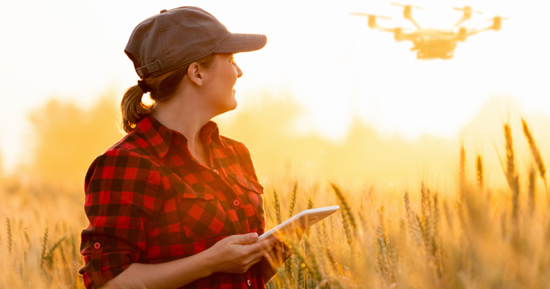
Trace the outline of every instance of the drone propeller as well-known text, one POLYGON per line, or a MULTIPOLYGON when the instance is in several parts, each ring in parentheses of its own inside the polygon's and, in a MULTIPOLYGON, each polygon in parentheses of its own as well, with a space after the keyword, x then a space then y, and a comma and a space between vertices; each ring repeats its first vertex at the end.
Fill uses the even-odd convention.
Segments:
POLYGON ((413 8, 417 8, 418 9, 423 10, 423 8, 418 6, 408 5, 401 4, 399 3, 391 2, 390 4, 394 6, 402 7, 406 7, 408 6, 413 8))
POLYGON ((413 31, 413 29, 407 28, 402 28, 398 27, 400 28, 379 28, 381 30, 389 31, 393 32, 397 29, 400 31, 398 32, 408 32, 413 31))
POLYGON ((499 18, 501 20, 508 20, 511 18, 507 17, 501 17, 497 16, 493 18, 486 19, 486 21, 494 21, 495 18, 499 18))
POLYGON ((473 13, 471 12, 481 14, 483 13, 479 11, 472 10, 470 6, 464 6, 463 8, 455 7, 454 6, 454 10, 456 10, 468 13, 473 13))
POLYGON ((389 19, 387 20, 393 19, 390 17, 377 15, 364 13, 358 12, 352 12, 349 14, 354 16, 371 17, 375 17, 381 19, 389 19))

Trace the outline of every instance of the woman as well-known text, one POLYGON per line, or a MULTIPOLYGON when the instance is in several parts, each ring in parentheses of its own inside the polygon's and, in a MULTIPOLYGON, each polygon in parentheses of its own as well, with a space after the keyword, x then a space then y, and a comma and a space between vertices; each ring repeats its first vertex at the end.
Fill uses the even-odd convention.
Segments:
POLYGON ((258 235, 264 234, 265 224, 262 200, 263 188, 258 182, 248 149, 240 142, 219 135, 217 126, 210 118, 236 108, 234 84, 243 73, 233 59, 233 53, 260 50, 267 42, 265 35, 249 34, 232 34, 212 15, 198 7, 181 7, 160 13, 145 20, 134 29, 125 50, 141 80, 126 91, 121 104, 123 129, 128 133, 125 137, 94 160, 87 173, 85 184, 86 195, 85 208, 90 224, 82 233, 81 249, 86 265, 80 270, 87 288, 265 288, 264 284, 275 274, 275 270, 290 256, 290 252, 273 237, 256 243, 258 235), (148 91, 154 101, 153 107, 147 107, 140 100, 148 91))

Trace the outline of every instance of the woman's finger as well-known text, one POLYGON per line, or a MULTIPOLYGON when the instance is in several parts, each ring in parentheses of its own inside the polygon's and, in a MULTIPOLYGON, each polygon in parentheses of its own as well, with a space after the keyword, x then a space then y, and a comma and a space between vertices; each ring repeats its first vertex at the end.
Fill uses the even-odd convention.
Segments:
POLYGON ((274 244, 274 241, 272 240, 263 240, 250 245, 246 245, 244 248, 249 251, 247 252, 250 254, 258 252, 270 251, 274 244))
POLYGON ((263 259, 263 256, 260 256, 262 257, 252 259, 250 263, 249 264, 250 267, 255 264, 259 262, 263 259))
POLYGON ((277 267, 281 266, 284 262, 283 256, 282 253, 279 248, 276 248, 272 250, 271 251, 264 254, 264 257, 269 263, 272 267, 277 267))

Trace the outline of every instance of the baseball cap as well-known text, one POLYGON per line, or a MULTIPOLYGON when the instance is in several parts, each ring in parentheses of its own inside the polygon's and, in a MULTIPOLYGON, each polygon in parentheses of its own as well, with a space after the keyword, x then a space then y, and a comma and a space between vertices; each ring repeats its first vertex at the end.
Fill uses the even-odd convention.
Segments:
POLYGON ((190 64, 212 53, 234 53, 258 50, 266 45, 267 37, 262 34, 231 33, 221 22, 208 12, 198 7, 186 6, 163 11, 145 20, 136 26, 131 35, 124 51, 133 62, 136 72, 141 78, 152 77, 190 64))

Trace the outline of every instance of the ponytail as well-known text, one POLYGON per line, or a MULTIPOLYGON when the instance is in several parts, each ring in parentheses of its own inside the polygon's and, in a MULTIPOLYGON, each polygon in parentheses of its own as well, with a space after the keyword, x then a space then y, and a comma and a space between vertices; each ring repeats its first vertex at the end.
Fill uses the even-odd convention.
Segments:
POLYGON ((147 106, 142 103, 142 98, 144 93, 138 85, 134 85, 126 90, 123 97, 121 102, 122 124, 122 128, 126 133, 130 133, 135 127, 143 117, 150 114, 152 110, 152 106, 147 106))
MULTIPOLYGON (((121 101, 122 128, 126 133, 130 133, 143 118, 152 112, 154 105, 148 106, 142 102, 143 93, 147 93, 140 87, 142 86, 146 88, 145 90, 150 91, 150 97, 155 103, 167 100, 176 92, 183 78, 187 73, 189 65, 176 69, 154 77, 149 77, 139 81, 140 85, 135 85, 127 89, 121 101)), ((214 60, 214 53, 195 61, 206 68, 210 67, 214 60)))

